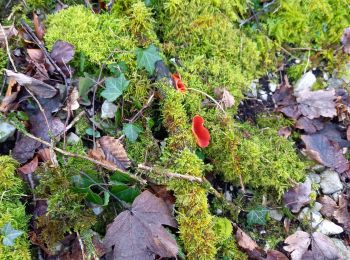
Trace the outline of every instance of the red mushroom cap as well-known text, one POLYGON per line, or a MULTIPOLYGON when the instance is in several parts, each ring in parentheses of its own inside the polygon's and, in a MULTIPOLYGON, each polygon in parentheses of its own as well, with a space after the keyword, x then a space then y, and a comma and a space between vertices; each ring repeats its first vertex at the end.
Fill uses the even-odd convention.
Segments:
POLYGON ((182 83, 181 77, 179 73, 174 73, 173 75, 172 73, 172 78, 175 84, 176 89, 181 92, 185 92, 186 91, 186 87, 183 82, 182 83))
POLYGON ((210 134, 208 130, 208 129, 203 126, 204 120, 201 116, 197 115, 193 117, 192 122, 192 131, 196 138, 197 144, 199 147, 204 148, 208 146, 210 142, 210 134))

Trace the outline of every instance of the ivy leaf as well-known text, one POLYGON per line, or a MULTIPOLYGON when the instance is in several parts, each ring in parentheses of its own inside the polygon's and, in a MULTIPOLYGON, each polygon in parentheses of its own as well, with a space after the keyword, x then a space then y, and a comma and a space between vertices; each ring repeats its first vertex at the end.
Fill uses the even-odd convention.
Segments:
POLYGON ((94 84, 94 81, 88 77, 87 73, 84 77, 79 78, 79 82, 78 86, 80 99, 80 103, 83 105, 89 106, 91 103, 91 102, 88 97, 89 92, 91 91, 94 84))
POLYGON ((266 225, 266 223, 268 211, 266 208, 260 206, 255 209, 250 211, 247 216, 247 221, 248 225, 266 225))
POLYGON ((10 223, 7 223, 1 230, 2 235, 4 235, 3 241, 3 245, 8 246, 14 246, 14 240, 22 234, 25 232, 19 230, 15 230, 11 225, 10 223))
POLYGON ((125 91, 129 84, 129 81, 125 78, 124 74, 120 74, 120 76, 116 78, 111 77, 107 78, 105 82, 106 88, 105 90, 101 92, 101 96, 102 96, 108 100, 109 102, 113 102, 114 101, 120 96, 121 96, 124 91, 125 91))
POLYGON ((159 54, 159 53, 154 45, 150 45, 147 49, 138 49, 136 50, 137 60, 137 67, 141 69, 144 68, 152 75, 155 69, 155 65, 157 61, 162 60, 162 59, 159 54))
POLYGON ((128 123, 123 125, 123 132, 130 142, 134 143, 137 139, 140 132, 142 132, 142 129, 137 126, 133 124, 128 123))
POLYGON ((113 194, 122 200, 129 203, 132 203, 136 197, 140 194, 140 189, 136 187, 136 188, 130 185, 134 184, 134 180, 130 178, 127 174, 120 172, 116 172, 116 173, 110 176, 110 189, 113 194))

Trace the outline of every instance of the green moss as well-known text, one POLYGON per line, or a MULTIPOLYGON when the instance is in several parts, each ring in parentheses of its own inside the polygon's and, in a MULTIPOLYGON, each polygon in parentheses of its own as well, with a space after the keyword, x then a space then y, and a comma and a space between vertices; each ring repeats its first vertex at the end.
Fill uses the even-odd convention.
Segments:
POLYGON ((29 242, 27 235, 27 225, 29 218, 25 212, 25 206, 19 201, 23 189, 22 180, 16 176, 16 170, 18 163, 9 156, 0 156, 0 177, 1 181, 0 186, 0 192, 1 196, 0 201, 0 229, 7 224, 10 223, 13 228, 24 232, 22 235, 15 239, 14 246, 6 246, 2 245, 3 235, 0 234, 0 259, 13 259, 18 260, 23 259, 30 260, 29 242))
POLYGON ((55 6, 53 1, 47 0, 26 0, 26 2, 27 6, 31 9, 53 9, 54 7, 55 6))
POLYGON ((0 48, 0 82, 2 82, 3 78, 3 69, 5 69, 7 65, 8 59, 7 55, 4 49, 0 48))
POLYGON ((237 149, 237 156, 239 159, 239 166, 243 179, 243 183, 254 188, 258 188, 262 191, 277 193, 277 198, 281 198, 285 190, 292 186, 293 184, 292 180, 296 182, 301 181, 304 177, 306 165, 296 153, 293 142, 277 135, 278 128, 258 128, 247 124, 243 124, 239 126, 240 128, 240 133, 241 137, 237 149))

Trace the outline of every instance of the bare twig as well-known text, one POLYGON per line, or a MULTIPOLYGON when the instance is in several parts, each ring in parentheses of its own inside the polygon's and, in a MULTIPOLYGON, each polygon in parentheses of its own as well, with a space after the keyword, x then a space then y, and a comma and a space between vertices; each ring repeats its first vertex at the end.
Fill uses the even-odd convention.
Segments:
POLYGON ((70 123, 66 128, 65 130, 66 132, 72 128, 80 119, 84 114, 85 116, 85 111, 81 111, 70 123))
POLYGON ((0 28, 4 37, 5 41, 6 48, 8 57, 14 70, 17 72, 17 70, 14 62, 11 56, 9 45, 8 41, 7 36, 3 27, 1 23, 0 24, 0 28))
POLYGON ((204 95, 210 99, 222 110, 225 115, 226 113, 226 112, 217 100, 216 101, 213 97, 206 93, 198 89, 194 88, 186 88, 189 90, 194 91, 200 93, 204 95))

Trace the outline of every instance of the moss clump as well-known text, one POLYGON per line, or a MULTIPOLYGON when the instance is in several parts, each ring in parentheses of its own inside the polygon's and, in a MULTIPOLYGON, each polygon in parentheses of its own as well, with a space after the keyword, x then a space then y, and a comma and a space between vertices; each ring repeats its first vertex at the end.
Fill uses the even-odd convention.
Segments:
POLYGON ((3 78, 3 69, 5 69, 7 65, 8 59, 6 52, 1 47, 0 49, 0 82, 2 82, 3 78))
POLYGON ((243 178, 243 182, 249 186, 260 189, 262 191, 269 191, 275 193, 279 198, 283 195, 284 191, 294 184, 291 180, 297 182, 301 181, 304 177, 306 165, 296 153, 293 142, 277 135, 278 128, 261 128, 252 126, 248 124, 241 124, 239 127, 239 134, 241 137, 236 152, 239 159, 239 168, 243 178))
MULTIPOLYGON (((68 158, 66 164, 60 163, 63 165, 58 168, 48 168, 44 166, 39 169, 38 172, 41 176, 40 183, 36 188, 35 192, 38 198, 47 200, 48 208, 46 214, 38 217, 37 222, 38 226, 41 230, 39 239, 45 243, 50 250, 52 251, 57 242, 64 238, 66 234, 72 231, 81 232, 90 229, 96 220, 94 215, 91 209, 87 208, 84 202, 85 195, 77 192, 74 188, 71 179, 81 171, 91 174, 93 172, 93 166, 84 160, 75 158, 68 158)), ((73 152, 82 153, 80 146, 67 148, 73 152)))
POLYGON ((10 259, 19 260, 21 259, 30 260, 29 242, 27 235, 27 225, 29 218, 25 212, 25 206, 19 201, 23 189, 22 180, 15 175, 16 168, 19 164, 10 157, 6 156, 0 156, 0 192, 1 196, 0 201, 0 229, 9 223, 14 229, 23 231, 25 233, 15 239, 14 246, 6 246, 2 244, 3 237, 0 233, 0 259, 10 259))

